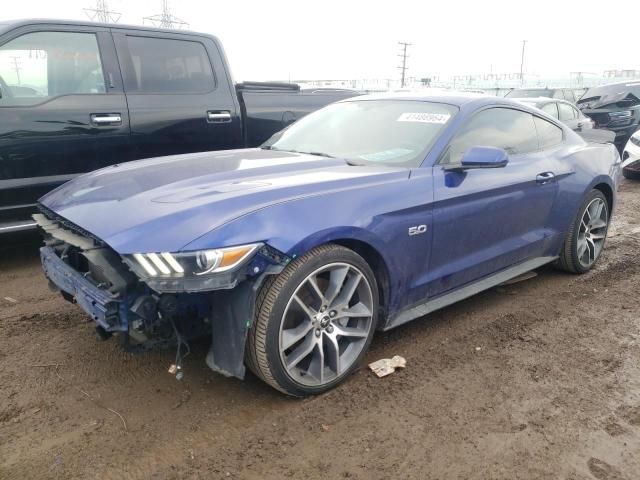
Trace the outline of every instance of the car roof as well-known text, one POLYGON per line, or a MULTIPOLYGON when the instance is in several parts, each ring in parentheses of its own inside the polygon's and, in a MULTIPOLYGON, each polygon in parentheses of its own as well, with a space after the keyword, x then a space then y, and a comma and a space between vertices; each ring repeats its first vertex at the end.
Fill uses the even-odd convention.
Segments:
POLYGON ((512 91, 546 91, 563 90, 563 88, 549 87, 517 87, 512 89, 512 91))
POLYGON ((485 105, 503 105, 522 106, 521 102, 517 102, 510 98, 499 97, 474 93, 444 90, 440 91, 429 90, 424 92, 420 91, 412 92, 389 92, 364 95, 342 100, 344 102, 379 100, 418 101, 449 104, 459 107, 466 105, 474 104, 478 107, 485 105))
POLYGON ((562 99, 546 97, 509 97, 516 101, 533 104, 538 105, 542 105, 553 102, 560 103, 564 103, 573 106, 575 106, 570 102, 562 99))
POLYGON ((187 30, 169 29, 136 25, 116 24, 58 19, 47 19, 37 18, 35 19, 24 19, 12 21, 6 21, 0 22, 0 34, 4 33, 17 28, 22 27, 36 25, 50 25, 67 26, 90 27, 98 27, 114 29, 120 29, 144 31, 149 32, 170 33, 196 35, 210 37, 216 39, 211 35, 187 30))

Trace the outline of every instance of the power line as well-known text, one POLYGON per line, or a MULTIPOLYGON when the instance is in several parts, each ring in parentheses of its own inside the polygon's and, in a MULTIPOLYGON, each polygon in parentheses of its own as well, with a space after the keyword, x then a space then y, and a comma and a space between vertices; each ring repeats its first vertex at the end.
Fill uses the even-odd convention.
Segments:
POLYGON ((121 13, 110 10, 106 0, 96 0, 94 8, 87 8, 83 9, 88 18, 93 21, 98 21, 104 23, 117 23, 121 17, 121 13))
POLYGON ((20 63, 21 59, 19 56, 11 56, 10 58, 12 59, 13 63, 13 67, 16 74, 17 80, 17 85, 21 85, 20 71, 22 68, 20 63))
POLYGON ((146 17, 143 17, 143 23, 148 22, 157 27, 176 29, 187 28, 190 24, 171 14, 168 2, 168 0, 162 0, 162 13, 146 17))
POLYGON ((521 63, 520 70, 520 75, 521 85, 524 83, 523 70, 525 52, 525 48, 527 41, 528 40, 523 40, 522 43, 521 63))
POLYGON ((408 57, 407 52, 407 48, 413 44, 405 42, 397 42, 402 48, 402 53, 398 56, 402 58, 402 65, 398 67, 401 71, 401 88, 405 87, 406 72, 408 68, 406 62, 408 57))

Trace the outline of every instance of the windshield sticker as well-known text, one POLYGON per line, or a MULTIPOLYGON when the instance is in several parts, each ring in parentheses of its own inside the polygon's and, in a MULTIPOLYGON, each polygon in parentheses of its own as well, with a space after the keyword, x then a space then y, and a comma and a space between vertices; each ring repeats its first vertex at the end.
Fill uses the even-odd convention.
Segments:
POLYGON ((443 124, 447 122, 450 118, 450 114, 421 113, 402 113, 396 121, 403 122, 416 122, 436 124, 443 124))
POLYGON ((393 160, 406 155, 413 153, 413 150, 408 149, 404 148, 394 148, 387 150, 381 151, 368 154, 361 155, 358 157, 368 161, 388 161, 393 160))

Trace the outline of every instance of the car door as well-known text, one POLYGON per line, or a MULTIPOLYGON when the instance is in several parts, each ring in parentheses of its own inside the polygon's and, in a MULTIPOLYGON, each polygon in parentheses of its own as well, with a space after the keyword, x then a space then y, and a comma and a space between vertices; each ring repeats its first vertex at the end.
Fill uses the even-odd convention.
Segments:
POLYGON ((37 199, 50 190, 81 173, 130 159, 128 114, 112 39, 107 29, 97 27, 63 26, 39 24, 10 32, 0 40, 0 184, 0 222, 8 229, 19 229, 21 224, 27 227, 37 199))
POLYGON ((133 154, 135 158, 141 158, 193 152, 238 148, 242 145, 241 117, 233 88, 226 73, 223 57, 216 42, 212 38, 204 36, 173 34, 162 32, 112 29, 122 69, 131 125, 133 154))
POLYGON ((519 263, 542 255, 550 237, 547 226, 557 187, 550 169, 551 164, 545 152, 540 150, 534 117, 529 113, 512 108, 492 107, 475 114, 461 129, 450 143, 447 152, 433 170, 434 187, 433 244, 429 270, 431 282, 429 293, 431 298, 519 263), (505 149, 509 154, 509 162, 504 168, 476 169, 461 171, 446 170, 449 164, 459 164, 466 151, 473 146, 489 146, 505 149))

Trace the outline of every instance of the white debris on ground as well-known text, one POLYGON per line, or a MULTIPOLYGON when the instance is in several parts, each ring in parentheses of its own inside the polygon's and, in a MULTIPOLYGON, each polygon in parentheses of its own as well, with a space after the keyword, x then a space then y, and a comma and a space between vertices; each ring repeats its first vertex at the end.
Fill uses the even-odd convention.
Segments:
POLYGON ((400 356, 396 355, 390 359, 381 359, 371 363, 367 366, 379 377, 383 377, 388 375, 394 372, 396 368, 406 368, 406 359, 400 356))

